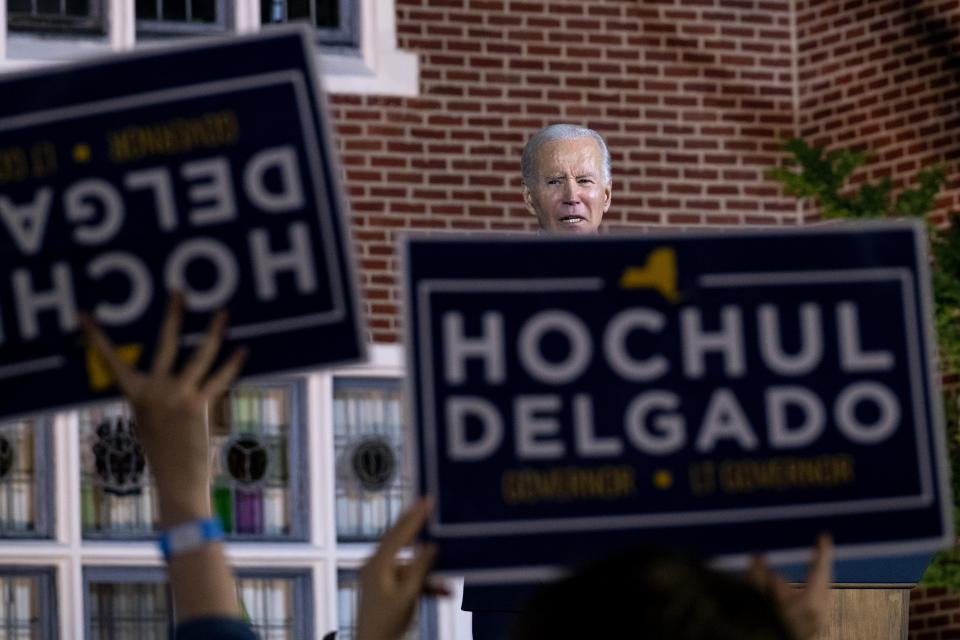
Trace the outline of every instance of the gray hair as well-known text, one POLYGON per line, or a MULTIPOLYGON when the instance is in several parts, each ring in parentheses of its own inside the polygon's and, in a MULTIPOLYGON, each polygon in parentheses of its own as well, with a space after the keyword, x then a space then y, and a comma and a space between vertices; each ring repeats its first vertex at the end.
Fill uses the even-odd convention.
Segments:
POLYGON ((536 132, 530 137, 523 150, 521 162, 523 181, 528 187, 534 184, 536 168, 535 163, 540 148, 543 144, 555 140, 565 140, 591 136, 597 142, 602 154, 602 166, 604 185, 611 186, 611 163, 610 154, 602 137, 595 130, 571 124, 555 124, 546 127, 536 132))

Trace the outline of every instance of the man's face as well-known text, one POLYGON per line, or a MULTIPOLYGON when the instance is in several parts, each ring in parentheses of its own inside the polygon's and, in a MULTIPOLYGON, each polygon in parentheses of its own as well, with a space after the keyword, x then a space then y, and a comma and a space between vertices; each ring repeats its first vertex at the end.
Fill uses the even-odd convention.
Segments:
POLYGON ((596 141, 590 136, 572 139, 548 141, 539 148, 535 165, 536 171, 532 185, 523 185, 523 195, 526 208, 537 217, 541 228, 546 232, 557 233, 595 233, 611 202, 611 187, 604 183, 602 153, 596 141))

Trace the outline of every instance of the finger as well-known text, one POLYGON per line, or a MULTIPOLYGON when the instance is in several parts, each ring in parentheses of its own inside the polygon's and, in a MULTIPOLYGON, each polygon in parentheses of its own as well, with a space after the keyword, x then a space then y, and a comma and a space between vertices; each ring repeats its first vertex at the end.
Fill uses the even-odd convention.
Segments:
POLYGON ((198 384, 205 375, 213 362, 220 347, 224 330, 227 322, 227 312, 221 309, 214 313, 206 332, 197 348, 191 356, 182 373, 183 380, 190 384, 198 384))
POLYGON ((769 587, 770 593, 774 598, 782 607, 786 608, 789 603, 794 600, 794 596, 799 592, 781 575, 771 570, 769 574, 769 587))
POLYGON ((400 516, 395 524, 384 533, 374 557, 380 559, 387 558, 392 561, 396 554, 402 547, 410 545, 413 541, 417 533, 423 525, 432 507, 432 500, 428 498, 420 498, 415 504, 400 516))
POLYGON ((412 599, 418 596, 424 591, 426 584, 426 579, 436 557, 437 551, 436 546, 432 544, 428 544, 418 548, 411 563, 408 565, 406 574, 400 588, 402 596, 412 599))
POLYGON ((764 556, 758 553, 754 553, 750 555, 749 567, 747 573, 747 579, 759 589, 766 591, 769 571, 764 556))
POLYGON ((121 359, 112 342, 88 314, 82 313, 78 315, 78 322, 89 342, 104 360, 109 371, 117 381, 118 385, 124 394, 129 395, 133 388, 137 374, 135 370, 127 363, 121 359))
POLYGON ((202 387, 202 394, 208 398, 215 398, 224 392, 233 382, 237 377, 248 355, 248 351, 244 346, 236 350, 225 363, 222 364, 212 375, 202 387))
POLYGON ((818 538, 807 573, 807 589, 813 597, 827 594, 831 588, 833 568, 833 544, 832 537, 826 533, 822 533, 818 538))
POLYGON ((429 596, 443 597, 452 595, 452 590, 450 586, 443 582, 428 580, 424 583, 422 594, 429 596))
POLYGON ((169 297, 163 322, 159 334, 151 371, 155 374, 165 375, 169 373, 175 360, 178 349, 184 302, 183 295, 177 291, 172 291, 169 297))

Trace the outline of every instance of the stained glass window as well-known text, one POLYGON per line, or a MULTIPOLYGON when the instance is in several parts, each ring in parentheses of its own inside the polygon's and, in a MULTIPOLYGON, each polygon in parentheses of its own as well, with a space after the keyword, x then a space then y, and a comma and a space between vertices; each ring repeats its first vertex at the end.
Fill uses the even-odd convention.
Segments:
MULTIPOLYGON (((212 407, 210 414, 213 507, 230 539, 306 539, 306 514, 294 508, 305 492, 306 474, 298 471, 305 466, 304 446, 292 446, 303 439, 299 387, 293 383, 234 388, 212 407)), ((79 414, 81 469, 81 509, 83 534, 89 538, 129 538, 152 537, 157 514, 148 470, 135 438, 135 429, 129 408, 122 402, 82 410, 79 414)))
POLYGON ((81 466, 81 511, 82 529, 85 537, 144 537, 152 535, 156 515, 153 495, 145 462, 134 437, 132 413, 125 403, 115 402, 78 411, 81 466))
MULTIPOLYGON (((213 471, 213 503, 227 533, 236 538, 254 537, 258 538, 303 537, 303 531, 294 532, 294 497, 291 491, 291 478, 295 477, 302 482, 304 474, 291 474, 304 463, 302 457, 291 456, 292 427, 299 438, 303 438, 299 425, 301 412, 292 397, 292 387, 272 386, 235 388, 217 405, 211 416, 212 447, 216 450, 213 471)), ((295 449, 303 454, 304 446, 295 449)))
POLYGON ((412 488, 403 427, 402 397, 399 380, 386 378, 344 378, 334 379, 334 444, 337 468, 336 505, 337 536, 339 541, 374 541, 394 521, 409 500, 412 488), (382 487, 372 488, 362 481, 361 467, 365 461, 361 449, 371 445, 385 445, 393 454, 394 468, 389 480, 382 487))
POLYGON ((0 422, 0 537, 8 538, 27 537, 47 537, 52 536, 50 483, 52 479, 52 465, 44 462, 49 460, 49 448, 50 429, 47 421, 36 419, 0 422))

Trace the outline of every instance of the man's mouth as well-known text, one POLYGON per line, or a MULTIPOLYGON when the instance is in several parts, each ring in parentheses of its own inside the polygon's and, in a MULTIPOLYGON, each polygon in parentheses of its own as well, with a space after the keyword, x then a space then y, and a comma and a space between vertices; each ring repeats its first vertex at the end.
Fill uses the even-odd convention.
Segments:
POLYGON ((567 216, 559 218, 559 222, 563 224, 578 224, 584 222, 585 220, 583 217, 574 215, 575 216, 567 216))

